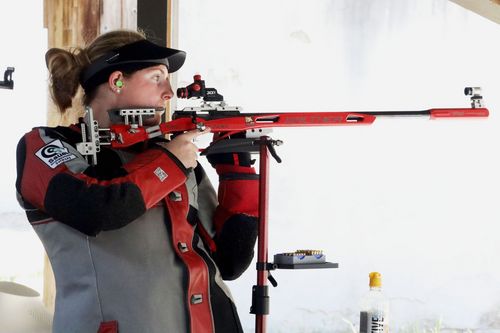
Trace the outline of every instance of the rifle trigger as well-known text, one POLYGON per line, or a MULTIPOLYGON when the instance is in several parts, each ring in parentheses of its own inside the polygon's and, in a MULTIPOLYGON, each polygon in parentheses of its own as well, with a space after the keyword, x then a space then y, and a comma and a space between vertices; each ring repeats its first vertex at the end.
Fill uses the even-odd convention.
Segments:
POLYGON ((202 122, 198 123, 195 123, 196 127, 196 129, 197 129, 201 132, 205 131, 206 127, 204 123, 202 122))
POLYGON ((196 129, 202 132, 203 131, 206 129, 205 123, 203 122, 198 122, 197 120, 197 116, 196 112, 192 112, 191 115, 191 120, 193 124, 194 124, 196 129))

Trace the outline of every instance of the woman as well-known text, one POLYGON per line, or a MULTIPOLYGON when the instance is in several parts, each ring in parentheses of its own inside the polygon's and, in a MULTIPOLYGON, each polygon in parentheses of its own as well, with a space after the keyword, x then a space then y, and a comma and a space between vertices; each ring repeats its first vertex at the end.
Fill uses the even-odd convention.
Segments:
MULTIPOLYGON (((256 237, 258 178, 247 155, 217 155, 209 158, 220 177, 218 198, 205 173, 197 161, 197 148, 192 142, 195 137, 208 133, 193 131, 178 135, 172 141, 158 140, 122 150, 101 147, 96 165, 91 165, 74 147, 83 140, 79 126, 74 125, 67 127, 39 127, 24 135, 17 147, 17 194, 30 222, 43 243, 51 262, 56 281, 56 301, 53 332, 60 333, 118 332, 123 333, 154 332, 243 332, 229 290, 221 279, 235 279, 247 268, 252 259, 256 237)), ((161 108, 173 95, 168 76, 184 64, 185 52, 154 45, 138 32, 120 30, 101 35, 84 48, 71 50, 51 49, 46 54, 53 98, 62 113, 71 106, 80 84, 84 91, 83 105, 90 107, 100 127, 108 127, 112 122, 108 111, 121 108, 142 107, 161 108)), ((158 115, 146 125, 152 125, 160 121, 158 115)))

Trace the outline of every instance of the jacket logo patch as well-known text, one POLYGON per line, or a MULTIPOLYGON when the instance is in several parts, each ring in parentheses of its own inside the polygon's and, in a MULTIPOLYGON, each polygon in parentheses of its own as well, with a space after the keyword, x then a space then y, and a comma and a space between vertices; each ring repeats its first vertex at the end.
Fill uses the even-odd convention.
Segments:
POLYGON ((62 142, 59 140, 54 140, 41 148, 34 154, 40 159, 51 168, 53 169, 61 164, 76 158, 74 154, 70 153, 67 148, 63 146, 62 142))
POLYGON ((168 175, 164 170, 159 167, 157 167, 154 172, 154 173, 158 178, 162 183, 168 176, 168 175))

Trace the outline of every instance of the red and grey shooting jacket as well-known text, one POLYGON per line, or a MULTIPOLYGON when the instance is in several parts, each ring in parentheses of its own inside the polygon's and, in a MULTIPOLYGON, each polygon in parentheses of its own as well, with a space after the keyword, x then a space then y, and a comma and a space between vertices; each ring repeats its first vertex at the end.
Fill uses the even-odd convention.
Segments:
POLYGON ((56 282, 56 300, 53 333, 60 333, 124 333, 243 332, 237 312, 229 291, 222 279, 236 279, 251 263, 257 233, 258 177, 252 167, 232 165, 219 165, 215 168, 220 176, 218 196, 201 166, 189 171, 168 151, 151 142, 126 151, 101 148, 97 165, 92 166, 74 147, 82 139, 78 126, 52 128, 42 127, 33 129, 20 140, 17 150, 17 194, 31 224, 41 240, 51 262, 56 282))

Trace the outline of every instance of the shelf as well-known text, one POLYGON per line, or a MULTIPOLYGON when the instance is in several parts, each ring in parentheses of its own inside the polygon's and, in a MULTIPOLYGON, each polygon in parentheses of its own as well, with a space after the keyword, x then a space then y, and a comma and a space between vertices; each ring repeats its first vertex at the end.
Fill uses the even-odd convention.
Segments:
POLYGON ((302 264, 276 264, 277 268, 280 269, 317 269, 334 268, 338 268, 338 263, 324 262, 326 263, 322 263, 302 264))

